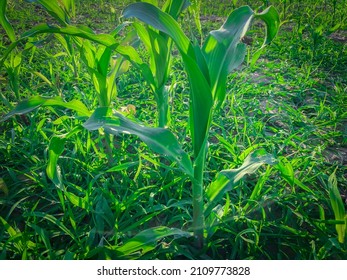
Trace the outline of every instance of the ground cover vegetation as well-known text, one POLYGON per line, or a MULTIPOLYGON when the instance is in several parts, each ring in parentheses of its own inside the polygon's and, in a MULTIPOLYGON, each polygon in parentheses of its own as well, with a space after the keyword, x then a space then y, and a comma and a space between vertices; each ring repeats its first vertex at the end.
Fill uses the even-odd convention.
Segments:
POLYGON ((347 1, 141 1, 8 1, 1 0, 0 11, 1 134, 0 199, 0 259, 346 259, 347 150, 346 129, 347 49, 347 1))

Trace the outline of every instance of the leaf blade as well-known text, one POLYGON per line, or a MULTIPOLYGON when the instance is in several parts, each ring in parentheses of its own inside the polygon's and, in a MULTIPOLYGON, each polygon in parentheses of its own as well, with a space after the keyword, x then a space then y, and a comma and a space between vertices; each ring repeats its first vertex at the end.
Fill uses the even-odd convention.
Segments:
POLYGON ((173 17, 166 13, 160 10, 154 6, 147 3, 135 3, 128 6, 123 12, 123 16, 127 18, 134 17, 169 35, 175 43, 182 56, 188 75, 190 83, 190 95, 192 107, 190 105, 190 127, 194 148, 194 156, 197 158, 201 150, 205 148, 204 145, 208 132, 209 126, 211 119, 211 113, 213 104, 210 86, 205 71, 205 61, 204 61, 199 48, 195 48, 173 17))
POLYGON ((247 156, 244 162, 240 167, 236 169, 222 170, 217 176, 216 180, 210 184, 206 190, 206 196, 208 200, 205 210, 205 214, 209 214, 214 204, 222 198, 225 193, 233 188, 245 175, 253 173, 257 171, 259 167, 265 164, 273 165, 277 162, 275 158, 271 155, 266 153, 265 149, 260 149, 253 152, 247 156))
POLYGON ((158 128, 146 127, 128 119, 118 112, 112 113, 112 110, 106 107, 101 107, 96 109, 92 115, 83 125, 87 130, 95 130, 103 127, 108 133, 113 134, 123 133, 135 135, 139 137, 144 142, 153 150, 158 153, 167 157, 172 160, 177 162, 182 171, 184 171, 187 175, 192 176, 193 172, 191 162, 187 153, 183 151, 176 138, 169 130, 162 128, 158 128))
POLYGON ((16 38, 15 33, 12 26, 8 20, 6 16, 6 14, 7 0, 1 0, 0 3, 0 23, 5 30, 8 36, 11 41, 12 42, 16 41, 16 38))
POLYGON ((0 120, 1 123, 6 120, 15 115, 19 115, 28 113, 42 106, 58 106, 62 107, 76 111, 79 116, 86 117, 90 116, 91 112, 87 108, 81 101, 77 100, 73 100, 66 102, 60 97, 56 97, 48 98, 40 96, 35 96, 28 99, 17 104, 17 106, 0 120))
POLYGON ((335 216, 335 219, 341 221, 345 221, 345 223, 343 224, 337 224, 335 225, 338 236, 338 240, 340 243, 344 243, 347 229, 347 216, 344 205, 339 191, 337 186, 336 169, 335 169, 333 173, 329 176, 328 181, 329 192, 330 202, 332 208, 335 216))

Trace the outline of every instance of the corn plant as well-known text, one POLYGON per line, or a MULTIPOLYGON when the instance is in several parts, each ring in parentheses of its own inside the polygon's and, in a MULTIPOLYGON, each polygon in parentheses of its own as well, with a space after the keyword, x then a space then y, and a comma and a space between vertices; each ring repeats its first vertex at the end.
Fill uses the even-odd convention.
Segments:
MULTIPOLYGON (((156 49, 167 61, 169 37, 175 43, 182 57, 189 78, 190 90, 189 128, 192 141, 192 154, 185 152, 174 134, 169 130, 161 127, 155 128, 143 126, 136 121, 125 117, 121 114, 112 110, 109 106, 109 98, 103 99, 92 114, 80 100, 72 100, 66 103, 61 97, 47 98, 37 96, 21 103, 1 120, 5 120, 16 114, 23 114, 42 106, 61 106, 73 110, 83 118, 90 117, 83 125, 88 130, 98 130, 103 128, 107 134, 127 133, 136 135, 156 152, 167 157, 178 164, 179 168, 191 179, 192 187, 193 223, 192 228, 197 240, 197 246, 202 247, 204 238, 205 217, 209 215, 213 207, 224 194, 246 174, 254 172, 261 165, 265 163, 273 164, 274 159, 262 150, 250 155, 239 169, 222 171, 211 185, 205 189, 203 181, 203 174, 206 167, 205 161, 208 150, 208 136, 214 112, 222 105, 226 95, 226 81, 228 74, 243 62, 247 48, 241 41, 253 19, 258 18, 264 21, 266 25, 266 37, 262 48, 254 55, 255 59, 259 56, 264 46, 272 41, 277 32, 279 24, 278 14, 273 6, 258 14, 246 6, 233 11, 220 29, 211 32, 202 46, 191 43, 173 16, 149 3, 135 3, 126 8, 123 14, 125 18, 135 17, 151 26, 151 36, 140 36, 141 39, 158 40, 165 43, 156 45, 156 49), (154 28, 167 37, 154 35, 154 28)), ((110 34, 95 34, 85 28, 80 28, 64 23, 63 27, 51 26, 45 24, 37 26, 25 33, 16 41, 11 44, 5 54, 3 60, 16 46, 20 42, 36 35, 49 33, 66 35, 93 41, 115 51, 133 63, 142 73, 149 84, 155 85, 154 74, 162 73, 162 77, 167 77, 167 69, 159 69, 160 64, 154 64, 158 69, 149 69, 147 65, 141 61, 136 51, 130 46, 124 46, 110 34)), ((47 174, 57 185, 61 186, 57 161, 63 149, 65 139, 78 132, 80 127, 67 134, 65 138, 54 137, 50 143, 49 152, 50 157, 47 169, 47 174)), ((99 62, 110 55, 104 50, 93 57, 99 62)), ((95 69, 93 62, 89 59, 90 69, 95 69)), ((58 18, 63 19, 58 9, 58 18)), ((138 30, 145 30, 138 25, 138 30)), ((106 96, 110 92, 104 90, 106 96)))
MULTIPOLYGON (((73 6, 73 1, 52 1, 38 0, 30 2, 37 2, 51 15, 55 18, 59 25, 40 24, 20 35, 17 40, 12 27, 5 15, 6 1, 2 2, 2 13, 0 18, 0 22, 7 33, 12 42, 6 50, 0 60, 0 66, 9 64, 7 60, 9 56, 12 62, 17 47, 20 43, 35 39, 39 34, 53 34, 70 55, 74 55, 74 46, 77 46, 82 58, 86 65, 95 88, 97 102, 96 107, 110 106, 112 101, 116 96, 116 77, 126 70, 127 60, 131 60, 145 75, 150 72, 149 68, 141 59, 131 44, 135 41, 132 33, 128 36, 122 37, 118 34, 127 26, 127 23, 120 24, 109 34, 96 34, 89 28, 85 26, 74 26, 69 24, 70 20, 70 11, 74 11, 73 6)), ((80 100, 74 99, 66 102, 62 96, 50 97, 34 96, 20 103, 10 112, 1 119, 2 122, 15 115, 27 113, 39 107, 50 106, 54 106, 63 107, 74 111, 78 117, 87 118, 92 114, 80 100)), ((56 161, 63 151, 64 144, 67 139, 82 129, 77 126, 73 131, 61 136, 56 136, 52 137, 49 147, 49 160, 47 168, 47 175, 57 186, 62 187, 62 181, 59 175, 59 168, 56 161)), ((104 144, 109 163, 111 164, 113 160, 111 148, 109 147, 110 137, 106 133, 104 144)), ((147 80, 152 81, 152 76, 148 76, 147 80)), ((14 76, 18 79, 18 75, 14 76)))
MULTIPOLYGON (((197 246, 202 247, 204 238, 205 218, 209 213, 213 204, 234 184, 245 174, 253 172, 264 163, 273 163, 274 159, 262 151, 249 156, 242 167, 236 170, 225 170, 218 175, 216 180, 205 190, 203 180, 203 174, 206 167, 205 161, 208 150, 208 136, 214 112, 222 105, 226 95, 226 81, 228 74, 243 62, 247 48, 240 41, 248 29, 253 19, 262 19, 266 25, 266 36, 262 48, 273 40, 278 30, 279 24, 279 17, 277 12, 272 6, 259 14, 255 13, 250 7, 245 6, 233 11, 220 29, 211 32, 202 47, 193 44, 184 33, 174 18, 156 7, 148 3, 136 3, 129 6, 124 10, 123 15, 126 18, 134 17, 170 36, 176 45, 182 57, 189 78, 190 88, 189 128, 193 147, 192 155, 194 160, 191 161, 189 154, 184 151, 174 135, 169 130, 162 128, 149 128, 128 120, 122 115, 107 108, 97 108, 91 117, 84 125, 87 129, 92 130, 103 128, 112 135, 120 132, 134 134, 138 136, 150 147, 155 151, 177 162, 180 169, 192 180, 193 230, 197 240, 197 246), (205 205, 205 198, 209 198, 209 202, 205 205)), ((259 56, 260 50, 255 55, 259 56)))
MULTIPOLYGON (((11 88, 14 93, 16 98, 19 99, 19 74, 21 69, 21 65, 22 57, 21 52, 14 52, 12 53, 11 53, 9 61, 5 63, 5 68, 7 72, 9 79, 9 83, 11 88)), ((1 0, 0 3, 0 23, 4 28, 9 40, 12 42, 16 41, 16 36, 11 24, 9 22, 6 16, 7 0, 1 0)))
MULTIPOLYGON (((169 90, 170 88, 167 84, 170 72, 171 62, 172 39, 165 33, 158 30, 154 29, 148 25, 144 26, 138 23, 133 24, 150 57, 149 65, 153 77, 152 81, 148 81, 151 89, 154 94, 157 105, 158 119, 158 127, 167 127, 170 118, 169 113, 169 90)), ((186 0, 167 0, 163 6, 162 11, 163 11, 169 14, 176 20, 182 12, 187 8, 189 2, 186 0)), ((147 2, 151 2, 153 5, 158 6, 158 1, 144 1, 147 2)))

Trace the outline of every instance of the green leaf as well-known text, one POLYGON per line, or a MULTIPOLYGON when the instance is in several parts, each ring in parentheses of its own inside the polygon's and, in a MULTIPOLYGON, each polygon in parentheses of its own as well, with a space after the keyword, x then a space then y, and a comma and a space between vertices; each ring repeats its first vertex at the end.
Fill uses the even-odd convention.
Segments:
POLYGON ((291 163, 285 157, 281 157, 280 160, 276 166, 276 167, 281 173, 282 178, 286 180, 293 188, 294 185, 294 181, 295 177, 293 168, 291 163))
POLYGON ((227 76, 231 71, 239 66, 243 62, 246 52, 246 46, 241 41, 242 38, 246 33, 249 28, 250 24, 254 18, 258 18, 262 20, 266 23, 266 34, 263 47, 271 42, 277 33, 279 26, 279 17, 277 11, 272 7, 270 7, 260 14, 255 14, 254 11, 247 6, 244 6, 233 11, 219 30, 211 31, 203 46, 203 53, 205 56, 209 71, 212 93, 215 102, 220 106, 224 102, 226 91, 226 82, 227 76))
POLYGON ((6 33, 11 41, 12 42, 16 41, 16 37, 13 29, 6 16, 6 14, 7 0, 0 0, 0 23, 4 29, 5 29, 6 33))
POLYGON ((189 5, 189 10, 192 14, 194 18, 195 23, 198 30, 199 34, 202 38, 203 34, 202 33, 202 28, 200 18, 201 4, 201 0, 192 0, 191 3, 192 3, 190 7, 189 5))
POLYGON ((203 51, 208 67, 211 83, 212 94, 215 101, 217 101, 218 105, 221 105, 225 98, 226 88, 226 82, 227 76, 232 69, 236 68, 239 64, 243 62, 245 55, 245 46, 240 41, 248 29, 254 15, 254 13, 247 5, 233 11, 219 30, 211 31, 203 46, 203 51))
POLYGON ((87 196, 82 198, 78 196, 73 193, 67 191, 64 193, 69 200, 72 204, 83 209, 89 210, 88 209, 89 205, 88 198, 87 196))
POLYGON ((192 177, 193 175, 192 165, 188 154, 183 151, 176 138, 169 130, 162 128, 153 128, 144 126, 128 119, 118 112, 112 114, 112 110, 106 107, 102 107, 96 109, 90 118, 82 125, 89 130, 95 130, 103 127, 108 133, 117 135, 119 133, 123 133, 135 135, 139 137, 144 142, 153 150, 158 153, 169 158, 170 159, 177 162, 181 169, 188 175, 192 177))
POLYGON ((44 244, 47 250, 49 250, 50 253, 54 254, 50 242, 50 236, 46 230, 28 221, 27 220, 26 225, 27 225, 34 229, 35 233, 40 237, 44 244))
POLYGON ((194 148, 194 156, 197 157, 204 146, 204 143, 207 136, 211 118, 211 112, 213 103, 210 86, 205 75, 204 67, 205 63, 202 58, 200 49, 193 46, 178 24, 173 17, 168 14, 163 12, 154 6, 147 3, 135 3, 128 6, 123 12, 123 16, 127 18, 131 17, 135 17, 170 36, 175 43, 182 56, 188 75, 190 83, 190 96, 191 100, 190 113, 190 127, 194 148))
POLYGON ((70 17, 74 17, 75 15, 75 0, 62 0, 64 5, 65 12, 69 14, 70 17))
POLYGON ((63 232, 68 235, 76 242, 78 242, 77 238, 76 237, 71 231, 71 230, 66 227, 63 222, 52 215, 46 213, 40 212, 31 212, 26 215, 33 217, 40 217, 52 223, 61 229, 62 231, 63 232))
POLYGON ((106 172, 116 172, 124 170, 129 168, 130 167, 134 166, 139 164, 139 161, 135 161, 133 162, 128 162, 121 164, 115 166, 110 168, 111 169, 106 170, 106 172))
POLYGON ((290 184, 290 186, 294 187, 295 184, 305 191, 312 193, 314 193, 312 190, 295 177, 294 170, 292 165, 285 157, 281 157, 278 163, 278 164, 275 165, 275 168, 280 171, 281 175, 282 178, 290 184))
POLYGON ((20 231, 18 232, 4 219, 0 216, 0 221, 4 229, 5 229, 12 240, 13 243, 15 247, 19 252, 23 252, 25 249, 24 250, 23 238, 22 234, 20 231))
POLYGON ((51 140, 48 149, 48 163, 46 169, 47 176, 48 176, 56 186, 62 189, 63 187, 60 171, 60 167, 56 164, 61 154, 63 153, 64 149, 65 139, 58 137, 54 136, 51 140))
POLYGON ((264 39, 263 46, 271 43, 276 36, 278 32, 280 25, 280 18, 278 13, 276 9, 272 6, 270 6, 262 12, 257 14, 255 14, 255 18, 258 18, 262 20, 266 25, 266 35, 264 39))
POLYGON ((169 14, 175 19, 177 19, 182 12, 191 4, 190 1, 186 0, 167 0, 163 7, 163 11, 169 14))
POLYGON ((163 238, 168 237, 173 235, 177 237, 191 237, 190 233, 175 228, 171 228, 160 226, 161 227, 156 227, 145 230, 141 232, 132 238, 123 245, 115 248, 117 251, 126 256, 129 256, 139 251, 143 254, 152 250, 156 248, 158 241, 163 238))
POLYGON ((188 53, 194 56, 194 51, 187 36, 183 32, 177 22, 168 14, 162 11, 149 3, 139 3, 135 3, 128 6, 126 8, 123 12, 123 16, 126 18, 134 17, 169 35, 176 43, 179 49, 183 51, 183 53, 188 53))
POLYGON ((169 38, 161 33, 157 33, 152 29, 147 29, 147 33, 142 32, 138 29, 140 32, 138 33, 141 39, 144 39, 144 43, 149 41, 149 45, 146 46, 151 56, 151 62, 150 66, 154 77, 156 82, 156 88, 160 88, 164 86, 168 78, 169 73, 170 59, 170 51, 169 53, 171 47, 169 43, 169 38), (148 39, 143 37, 147 34, 148 39))
POLYGON ((68 13, 68 10, 66 10, 66 7, 58 5, 60 1, 44 0, 26 0, 29 2, 37 2, 43 6, 46 11, 61 23, 64 24, 64 25, 69 23, 70 21, 68 13))
POLYGON ((99 194, 96 200, 95 210, 94 217, 96 228, 96 232, 102 236, 105 232, 114 227, 115 222, 115 218, 113 213, 109 205, 109 203, 107 199, 101 194, 99 194))
POLYGON ((115 38, 111 35, 107 34, 96 34, 91 31, 93 30, 88 30, 85 28, 73 26, 69 25, 65 27, 59 27, 53 26, 46 24, 40 24, 26 32, 21 35, 21 39, 26 39, 24 38, 32 37, 39 34, 48 33, 53 33, 64 34, 78 37, 90 40, 105 46, 115 49, 119 44, 115 38))
POLYGON ((217 176, 216 180, 210 184, 206 191, 206 196, 208 201, 205 212, 206 217, 210 212, 212 208, 224 195, 228 191, 235 187, 236 185, 245 175, 255 173, 259 167, 264 164, 268 164, 272 165, 277 162, 275 158, 271 155, 267 153, 264 149, 260 149, 248 155, 244 162, 240 167, 236 169, 224 170, 220 172, 217 176))
POLYGON ((7 232, 10 237, 8 241, 12 243, 16 248, 19 252, 23 253, 24 252, 28 249, 32 249, 36 247, 35 243, 27 239, 20 230, 16 230, 4 219, 0 216, 0 224, 2 224, 4 228, 7 232))
POLYGON ((266 32, 264 40, 262 47, 253 54, 251 62, 251 65, 254 65, 263 51, 263 50, 266 45, 271 43, 277 34, 280 26, 280 20, 279 15, 276 9, 272 6, 270 6, 261 13, 257 14, 255 14, 255 18, 258 18, 265 22, 266 28, 266 32))
POLYGON ((82 102, 78 100, 74 100, 66 102, 60 97, 55 97, 49 98, 38 96, 34 96, 25 101, 20 102, 16 107, 2 118, 0 122, 4 121, 15 115, 25 114, 34 110, 42 106, 58 106, 73 110, 81 117, 87 117, 91 115, 91 113, 82 102))
POLYGON ((344 243, 346 233, 347 229, 347 215, 345 209, 345 207, 340 194, 337 185, 336 172, 336 168, 333 173, 329 176, 328 181, 329 193, 330 201, 335 217, 336 220, 340 221, 344 221, 344 224, 336 224, 336 230, 338 234, 338 240, 340 243, 344 243))
POLYGON ((6 195, 4 196, 8 196, 9 192, 8 188, 4 180, 2 180, 4 179, 0 177, 0 191, 1 191, 6 195))
MULTIPOLYGON (((168 93, 165 88, 168 80, 171 64, 171 58, 172 40, 166 33, 154 29, 150 26, 145 26, 136 22, 133 25, 135 28, 139 37, 144 44, 150 56, 150 61, 149 65, 154 79, 148 81, 154 94, 157 105, 158 117, 158 123, 159 127, 165 127, 168 125, 169 115, 169 104, 168 93)), ((185 0, 168 0, 164 5, 163 10, 169 14, 174 18, 177 18, 182 11, 186 8, 189 3, 185 0)), ((155 6, 158 6, 157 1, 144 1, 155 6)))
MULTIPOLYGON (((96 34, 90 29, 84 26, 77 27, 68 25, 69 26, 61 27, 53 26, 46 24, 40 24, 23 33, 19 39, 11 44, 7 49, 2 56, 0 63, 0 67, 2 66, 6 58, 19 43, 29 38, 34 37, 39 34, 47 34, 51 33, 56 34, 63 34, 76 37, 81 38, 87 39, 99 44, 103 45, 112 49, 116 49, 119 45, 116 39, 112 35, 108 34, 96 34)), ((129 46, 120 46, 120 53, 141 61, 137 53, 129 46)))

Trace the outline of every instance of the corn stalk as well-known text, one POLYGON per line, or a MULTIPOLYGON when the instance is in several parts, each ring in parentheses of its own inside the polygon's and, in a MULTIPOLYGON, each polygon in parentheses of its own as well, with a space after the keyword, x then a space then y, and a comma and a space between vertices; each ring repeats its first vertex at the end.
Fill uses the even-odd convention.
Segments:
POLYGON ((201 48, 190 41, 174 18, 149 3, 136 3, 129 6, 124 10, 123 15, 126 18, 134 17, 171 37, 179 51, 183 60, 190 84, 190 107, 189 112, 190 120, 189 127, 193 145, 193 167, 194 171, 192 180, 193 212, 193 229, 198 241, 198 247, 203 246, 204 218, 204 200, 203 173, 206 167, 205 162, 208 150, 207 141, 214 110, 223 104, 226 94, 226 82, 228 74, 243 62, 246 52, 246 47, 241 41, 253 19, 259 19, 264 21, 266 25, 266 36, 261 50, 256 53, 257 58, 264 46, 272 41, 277 33, 279 26, 279 17, 277 11, 272 7, 267 8, 264 12, 257 14, 247 5, 232 12, 220 29, 211 32, 201 48))

